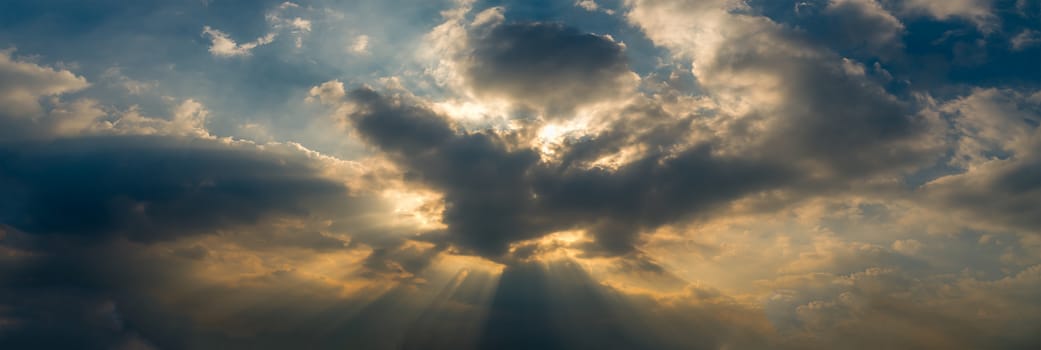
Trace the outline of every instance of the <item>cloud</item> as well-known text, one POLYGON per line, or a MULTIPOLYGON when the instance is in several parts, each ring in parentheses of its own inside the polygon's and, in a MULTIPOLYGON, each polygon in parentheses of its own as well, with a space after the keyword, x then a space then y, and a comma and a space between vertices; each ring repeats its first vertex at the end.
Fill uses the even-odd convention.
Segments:
POLYGON ((942 126, 938 118, 918 113, 916 104, 893 95, 865 74, 861 64, 805 40, 797 32, 761 16, 748 15, 699 2, 669 1, 637 1, 628 15, 629 20, 643 29, 653 41, 670 49, 674 56, 692 61, 698 82, 716 102, 724 116, 715 128, 717 134, 723 135, 722 146, 737 152, 758 153, 804 165, 809 177, 836 178, 846 181, 852 176, 870 175, 924 166, 940 155, 942 126))
POLYGON ((983 32, 989 32, 994 30, 997 18, 992 12, 992 0, 954 0, 950 1, 930 0, 907 0, 899 3, 898 7, 909 14, 925 14, 939 20, 946 20, 953 17, 957 17, 972 22, 983 32))
POLYGON ((373 348, 604 348, 713 349, 1038 348, 1039 232, 1041 98, 1025 62, 1033 51, 1029 2, 822 0, 793 2, 664 0, 572 1, 549 6, 467 0, 416 4, 370 1, 322 5, 207 3, 208 16, 198 14, 199 4, 154 3, 97 16, 16 1, 0 34, 39 57, 0 53, 0 344, 0 348, 373 348), (216 27, 236 34, 248 27, 295 39, 295 50, 227 65, 206 58, 263 55, 255 48, 274 43, 268 36, 242 44, 216 27), (150 49, 193 43, 199 34, 166 28, 199 28, 214 52, 150 49), (250 134, 269 143, 224 136, 256 128, 250 134))
POLYGON ((547 349, 596 348, 714 349, 730 347, 741 348, 768 347, 773 341, 770 327, 761 313, 724 296, 713 290, 693 287, 674 295, 652 295, 632 293, 599 283, 576 263, 569 261, 555 261, 542 264, 524 264, 506 268, 491 302, 487 325, 480 339, 479 348, 519 349, 535 347, 547 349))
POLYGON ((82 91, 91 85, 84 77, 76 75, 68 70, 51 68, 27 61, 15 59, 11 55, 12 51, 0 51, 0 76, 6 77, 0 85, 0 91, 3 95, 0 99, 0 139, 9 140, 23 140, 52 138, 62 135, 72 135, 98 129, 109 129, 102 120, 109 114, 97 100, 86 98, 77 98, 71 101, 62 100, 63 95, 82 91))
POLYGON ((1014 51, 1019 51, 1035 45, 1041 42, 1041 32, 1033 30, 1026 29, 1012 37, 1010 41, 1011 49, 1014 51))
POLYGON ((599 9, 598 5, 595 1, 591 0, 583 0, 575 2, 575 6, 576 6, 580 7, 588 11, 595 11, 599 9))
POLYGON ((250 42, 238 43, 226 33, 205 25, 202 34, 209 37, 211 41, 209 52, 216 57, 242 57, 251 55, 253 50, 260 46, 271 44, 279 34, 287 32, 294 40, 294 44, 297 49, 302 48, 304 36, 312 31, 314 22, 305 16, 312 10, 309 6, 305 8, 293 2, 284 2, 265 14, 264 18, 270 28, 270 32, 250 42))
POLYGON ((366 35, 357 35, 352 44, 348 48, 349 52, 358 55, 369 54, 370 37, 366 35))
POLYGON ((110 84, 121 86, 128 94, 135 95, 140 95, 157 87, 159 83, 154 81, 148 82, 140 81, 132 79, 123 74, 119 67, 110 67, 103 72, 102 78, 109 81, 110 84))
MULTIPOLYGON (((362 213, 341 180, 327 177, 328 161, 296 147, 170 135, 80 135, 42 142, 4 140, 0 145, 0 189, 9 194, 0 204, 0 247, 13 255, 4 255, 0 277, 0 317, 14 322, 0 330, 0 344, 6 347, 63 347, 108 348, 127 343, 157 344, 160 348, 189 346, 198 325, 181 316, 175 319, 166 318, 175 310, 198 309, 183 305, 178 307, 139 301, 160 299, 212 283, 206 276, 233 276, 237 261, 249 270, 258 255, 276 257, 301 248, 313 255, 348 252, 344 239, 311 230, 329 230, 334 219, 348 221, 362 213), (210 275, 213 268, 231 269, 210 275), (39 315, 55 315, 53 320, 39 315)), ((237 294, 237 288, 225 285, 223 292, 208 294, 217 299, 237 294)))
POLYGON ((335 104, 342 100, 346 95, 346 91, 342 82, 336 80, 332 80, 321 84, 321 85, 313 87, 309 92, 311 97, 317 97, 320 102, 327 104, 335 104))
POLYGON ((955 174, 936 178, 922 187, 923 195, 943 208, 960 212, 970 216, 978 223, 987 223, 999 228, 1020 230, 1037 234, 1041 223, 1035 213, 1041 211, 1041 201, 1037 200, 1041 192, 1041 136, 1041 95, 1037 92, 1020 92, 1012 90, 977 89, 970 94, 948 102, 938 108, 943 112, 951 116, 955 125, 958 139, 950 162, 962 170, 955 174))
POLYGON ((492 27, 486 34, 473 36, 469 44, 472 53, 467 57, 466 80, 476 94, 501 98, 527 104, 531 106, 566 113, 579 105, 619 96, 638 79, 629 71, 624 54, 624 47, 609 37, 580 32, 576 29, 553 23, 511 23, 492 27))
POLYGON ((5 191, 12 194, 0 206, 4 208, 4 221, 15 228, 33 234, 60 234, 87 238, 122 237, 143 241, 167 240, 185 235, 210 233, 230 225, 255 223, 273 215, 299 216, 308 214, 310 206, 334 204, 336 196, 347 196, 342 185, 317 175, 320 169, 305 157, 288 158, 290 152, 277 159, 249 144, 234 145, 216 141, 201 140, 186 142, 171 138, 126 136, 95 139, 60 140, 45 144, 8 144, 2 147, 5 191), (75 174, 67 172, 71 168, 79 169, 75 174))
MULTIPOLYGON (((287 12, 300 12, 301 6, 291 2, 285 2, 266 14, 265 18, 274 31, 286 29, 295 37, 295 47, 299 49, 303 44, 303 39, 304 35, 311 32, 312 28, 312 20, 303 17, 291 15, 287 16, 287 12)), ((305 9, 310 11, 310 8, 305 9)))
POLYGON ((539 154, 533 149, 509 149, 505 140, 492 132, 458 132, 443 116, 400 96, 384 96, 367 88, 348 92, 348 100, 353 104, 349 118, 363 138, 389 154, 391 159, 406 168, 406 176, 444 192, 445 208, 442 220, 447 226, 449 242, 488 258, 499 259, 506 253, 511 243, 540 237, 556 231, 577 228, 589 229, 599 247, 589 249, 616 254, 631 251, 641 231, 708 210, 746 194, 785 182, 786 172, 783 166, 714 156, 710 145, 699 145, 674 153, 652 153, 615 169, 573 167, 570 163, 550 164, 539 162, 539 154))
POLYGON ((917 253, 921 250, 922 246, 920 242, 913 239, 907 240, 900 240, 894 241, 892 245, 892 249, 898 252, 908 255, 913 255, 917 253))
MULTIPOLYGON (((291 143, 258 143, 211 136, 205 127, 210 111, 197 100, 185 99, 171 105, 169 117, 144 117, 136 107, 123 112, 105 113, 94 100, 79 99, 66 103, 51 95, 52 100, 35 115, 0 115, 0 123, 33 132, 0 139, 0 190, 7 194, 0 202, 0 296, 0 347, 163 348, 234 344, 223 331, 211 336, 199 335, 205 315, 168 317, 175 310, 202 310, 191 306, 152 303, 159 299, 188 295, 197 287, 218 289, 208 294, 225 306, 229 300, 251 300, 240 286, 270 290, 279 283, 320 287, 313 277, 259 261, 281 261, 299 251, 360 266, 370 251, 390 250, 404 243, 404 236, 391 236, 400 228, 385 205, 368 190, 352 191, 346 184, 354 174, 346 163, 291 143), (253 270, 268 280, 259 281, 253 270)), ((14 67, 44 75, 26 76, 21 85, 30 87, 69 75, 67 81, 87 83, 74 75, 16 61, 14 67)), ((370 259, 408 267, 418 275, 422 260, 435 260, 438 250, 416 257, 408 251, 370 259)), ((336 276, 356 284, 367 273, 362 266, 349 277, 336 276)), ((59 95, 72 89, 52 87, 33 93, 59 95)), ((332 288, 323 287, 321 295, 336 295, 332 288)), ((373 280, 385 283, 390 278, 375 274, 373 280)), ((252 326, 238 323, 230 328, 247 329, 252 326)), ((312 295, 295 300, 314 300, 312 295)))
POLYGON ((625 46, 610 36, 588 33, 562 23, 529 21, 505 23, 504 7, 490 7, 475 14, 471 22, 466 19, 471 7, 463 6, 445 14, 445 21, 428 33, 423 57, 431 61, 431 71, 438 82, 462 94, 489 103, 505 103, 519 110, 530 110, 547 119, 566 119, 574 117, 576 108, 625 98, 634 90, 640 78, 630 70, 625 53, 625 46))
POLYGON ((904 271, 891 268, 871 268, 847 275, 836 276, 832 275, 811 277, 819 282, 810 282, 808 275, 805 279, 790 279, 779 288, 792 288, 794 293, 775 299, 771 303, 803 303, 795 308, 797 331, 793 332, 785 342, 793 348, 839 347, 852 349, 889 348, 933 348, 970 349, 992 346, 1007 348, 1028 348, 1038 341, 1029 336, 1036 315, 1018 311, 1037 307, 1037 301, 1017 292, 1037 288, 1038 278, 1036 265, 1011 276, 993 281, 982 281, 969 276, 947 276, 923 280, 915 279, 904 271))
POLYGON ((274 41, 276 33, 269 33, 253 41, 240 44, 235 41, 227 34, 205 25, 202 34, 209 37, 211 41, 209 52, 217 57, 241 57, 250 55, 252 50, 259 46, 267 45, 274 41))
POLYGON ((39 117, 43 112, 43 108, 40 103, 42 98, 79 91, 86 88, 90 85, 85 78, 63 69, 56 69, 39 65, 33 62, 18 59, 12 56, 14 49, 0 50, 0 110, 0 117, 9 118, 30 119, 39 117))
POLYGON ((819 30, 814 30, 813 34, 834 37, 829 43, 832 48, 850 48, 874 53, 881 52, 892 55, 886 51, 902 45, 902 38, 905 28, 902 22, 875 0, 833 0, 828 3, 823 13, 828 19, 823 27, 819 30))
POLYGON ((491 7, 474 15, 473 21, 469 24, 475 28, 480 28, 488 26, 496 26, 502 24, 505 20, 504 11, 504 7, 491 7))
MULTIPOLYGON (((89 134, 97 135, 130 134, 190 135, 205 138, 211 137, 205 125, 209 111, 196 99, 185 99, 179 102, 167 101, 170 115, 164 118, 142 115, 139 106, 132 105, 124 111, 114 111, 97 100, 84 97, 69 101, 63 100, 64 95, 80 91, 90 86, 86 79, 67 70, 56 70, 29 62, 14 60, 8 55, 0 55, 0 70, 7 70, 3 74, 8 75, 12 84, 8 89, 7 100, 0 101, 0 106, 6 109, 0 113, 0 137, 9 140, 41 140, 89 134)), ((121 75, 117 69, 107 69, 102 75, 106 77, 115 76, 118 81, 128 84, 133 81, 121 75)))

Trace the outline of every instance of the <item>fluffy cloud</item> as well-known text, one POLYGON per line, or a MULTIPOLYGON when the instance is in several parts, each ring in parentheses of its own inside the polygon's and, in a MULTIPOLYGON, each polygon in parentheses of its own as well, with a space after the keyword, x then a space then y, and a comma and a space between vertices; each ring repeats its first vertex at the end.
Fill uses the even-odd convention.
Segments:
POLYGON ((5 70, 11 81, 6 100, 0 102, 0 106, 6 109, 0 116, 1 136, 8 140, 42 140, 89 134, 98 135, 137 134, 188 135, 206 138, 210 137, 205 125, 208 110, 198 100, 186 99, 169 107, 171 115, 167 118, 142 115, 137 106, 132 106, 125 111, 113 112, 92 98, 77 98, 71 101, 62 100, 62 95, 82 90, 90 85, 85 78, 78 76, 67 70, 57 70, 30 62, 15 60, 10 57, 9 51, 0 56, 0 70, 5 70))
POLYGON ((0 117, 7 119, 29 119, 40 118, 44 112, 41 103, 41 99, 81 90, 89 86, 85 78, 77 75, 67 70, 61 70, 43 66, 13 57, 13 49, 0 51, 0 99, 0 117))

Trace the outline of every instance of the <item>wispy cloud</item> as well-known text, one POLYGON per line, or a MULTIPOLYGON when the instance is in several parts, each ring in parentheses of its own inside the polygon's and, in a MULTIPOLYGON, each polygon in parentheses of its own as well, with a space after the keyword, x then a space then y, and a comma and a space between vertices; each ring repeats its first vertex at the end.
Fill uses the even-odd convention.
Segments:
POLYGON ((238 43, 225 33, 205 25, 202 33, 212 41, 208 51, 215 56, 220 57, 238 57, 250 55, 252 50, 259 46, 267 45, 274 41, 276 33, 269 33, 252 41, 244 43, 238 43))

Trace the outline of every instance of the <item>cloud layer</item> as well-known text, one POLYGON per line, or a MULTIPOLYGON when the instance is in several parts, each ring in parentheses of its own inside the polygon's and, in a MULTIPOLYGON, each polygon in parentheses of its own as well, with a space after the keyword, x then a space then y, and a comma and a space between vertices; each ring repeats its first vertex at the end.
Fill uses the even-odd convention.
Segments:
POLYGON ((236 4, 219 1, 127 4, 102 2, 92 11, 17 0, 0 8, 0 86, 0 330, 0 348, 205 349, 363 348, 368 349, 634 349, 1036 349, 1041 341, 1041 95, 1036 1, 890 1, 884 0, 742 1, 644 0, 559 2, 441 1, 422 3, 365 0, 346 4, 311 2, 236 4))

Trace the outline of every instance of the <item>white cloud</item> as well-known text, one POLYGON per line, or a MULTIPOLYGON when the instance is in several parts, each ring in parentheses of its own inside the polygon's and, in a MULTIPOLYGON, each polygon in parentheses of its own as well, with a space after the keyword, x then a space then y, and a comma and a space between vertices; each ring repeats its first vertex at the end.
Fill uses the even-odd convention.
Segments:
POLYGON ((203 34, 209 37, 211 41, 209 52, 215 56, 220 57, 235 57, 248 56, 254 48, 271 43, 275 39, 276 33, 269 33, 250 42, 239 44, 227 34, 206 25, 203 30, 203 34))
POLYGON ((584 9, 588 11, 596 11, 599 7, 597 3, 595 1, 591 0, 580 0, 575 3, 575 5, 584 9))
POLYGON ((504 13, 504 8, 500 6, 496 6, 484 10, 475 15, 471 25, 473 27, 492 26, 500 24, 505 20, 504 13))
POLYGON ((99 119, 107 115, 98 102, 90 99, 78 99, 68 103, 63 102, 55 98, 52 109, 48 112, 45 122, 53 134, 63 136, 79 134, 97 128, 99 119))
MULTIPOLYGON (((132 106, 124 112, 110 113, 111 109, 93 99, 79 98, 66 101, 62 99, 63 95, 82 90, 90 85, 86 79, 67 70, 59 70, 12 58, 9 50, 0 52, 0 138, 23 139, 48 139, 84 135, 111 134, 140 134, 191 135, 201 137, 210 137, 204 126, 208 112, 202 104, 192 99, 186 99, 171 107, 169 118, 142 116, 138 107, 132 106)), ((116 67, 104 71, 103 76, 124 83, 131 80, 122 75, 116 67)))
POLYGON ((287 21, 288 25, 293 28, 300 31, 307 31, 307 32, 311 31, 312 25, 310 20, 307 20, 300 17, 296 17, 287 21))
POLYGON ((265 18, 270 27, 271 32, 250 42, 239 44, 226 33, 208 26, 204 27, 203 34, 211 39, 211 45, 209 51, 216 57, 238 57, 250 55, 252 50, 259 46, 270 44, 279 33, 287 32, 293 39, 295 48, 302 48, 305 35, 311 32, 313 28, 313 21, 302 15, 310 12, 311 8, 304 8, 294 2, 284 2, 266 14, 265 18))
POLYGON ((97 120, 107 114, 95 100, 84 98, 76 99, 70 102, 61 99, 62 95, 79 91, 91 86, 86 79, 68 70, 51 68, 31 62, 16 59, 11 56, 13 50, 0 50, 0 138, 27 139, 73 134, 91 128, 97 120))
POLYGON ((575 2, 575 6, 579 7, 587 11, 594 12, 599 11, 609 15, 615 14, 614 10, 601 7, 598 3, 593 0, 579 0, 575 2))
POLYGON ((842 58, 842 63, 841 65, 845 73, 850 76, 861 77, 865 75, 866 73, 864 65, 856 61, 846 58, 842 58))
POLYGON ((1021 92, 1010 90, 988 89, 977 89, 967 96, 950 101, 939 107, 940 111, 955 117, 955 125, 959 138, 952 164, 968 169, 1004 157, 997 157, 1001 153, 1009 153, 1020 158, 1041 155, 1034 145, 1041 144, 1041 131, 1035 126, 1041 122, 1041 117, 1035 107, 1041 105, 1041 92, 1021 92))
POLYGON ((158 135, 191 136, 202 138, 212 138, 205 126, 209 111, 200 103, 193 99, 186 99, 170 107, 169 118, 156 117, 143 115, 138 106, 132 106, 125 111, 121 112, 114 121, 100 121, 81 131, 85 133, 132 135, 158 135))
POLYGON ((85 89, 90 85, 85 78, 78 76, 67 70, 42 66, 32 62, 20 60, 12 57, 13 49, 0 50, 0 116, 30 118, 41 114, 43 110, 39 100, 46 96, 55 96, 85 89))
POLYGON ((343 83, 337 80, 332 80, 323 83, 318 86, 312 87, 309 92, 310 98, 318 98, 321 103, 333 105, 338 103, 346 96, 346 92, 343 83))
POLYGON ((205 124, 209 111, 200 103, 193 99, 186 99, 176 106, 173 110, 173 117, 170 124, 176 131, 187 133, 193 133, 199 131, 205 132, 205 124))
POLYGON ((352 44, 348 47, 348 51, 356 55, 363 55, 369 53, 369 49, 370 39, 367 35, 362 34, 356 36, 352 44))

